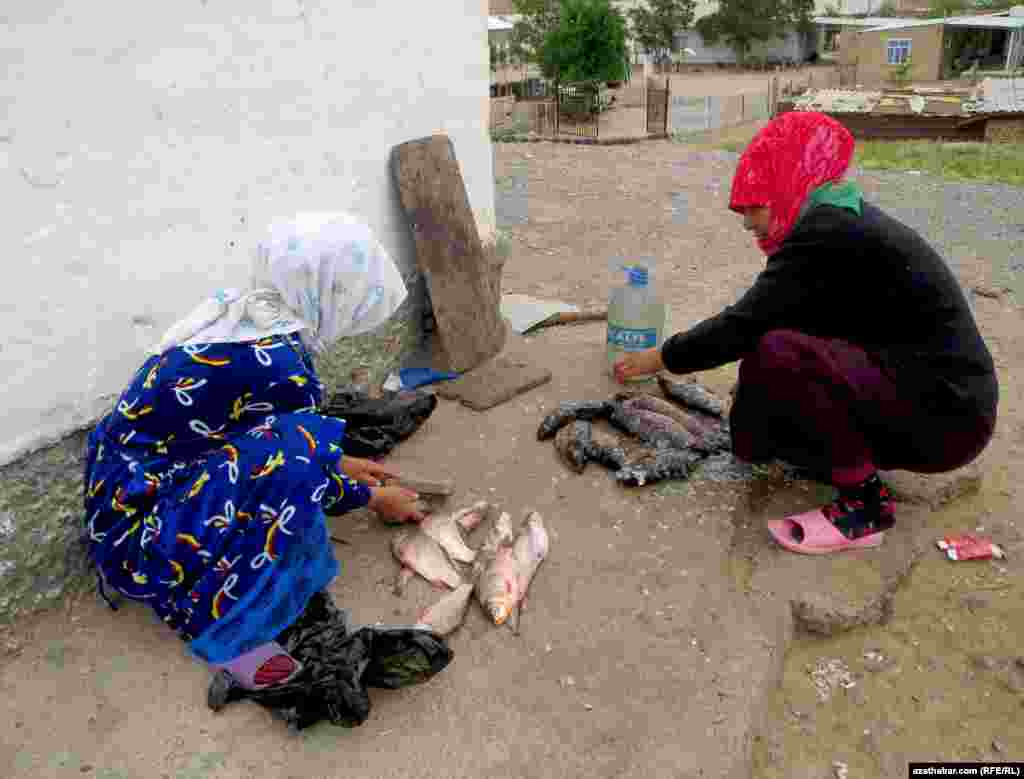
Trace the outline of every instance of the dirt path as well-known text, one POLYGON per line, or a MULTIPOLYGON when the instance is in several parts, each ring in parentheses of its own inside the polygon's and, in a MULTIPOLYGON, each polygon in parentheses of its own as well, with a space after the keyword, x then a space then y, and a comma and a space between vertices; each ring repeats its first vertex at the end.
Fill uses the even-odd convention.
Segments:
MULTIPOLYGON (((320 726, 294 738, 256 706, 240 705, 214 716, 204 706, 207 671, 184 655, 182 646, 140 608, 108 612, 90 599, 18 626, 21 635, 0 667, 0 775, 13 778, 87 776, 107 779, 372 776, 377 777, 726 776, 793 777, 828 777, 833 761, 848 763, 850 776, 905 776, 905 760, 1024 757, 1024 674, 1014 662, 1024 645, 1018 476, 1022 463, 1020 308, 1007 297, 975 299, 978 319, 994 350, 1004 388, 998 436, 986 456, 977 495, 934 509, 927 503, 901 505, 901 529, 879 554, 819 561, 784 554, 767 542, 763 520, 819 500, 812 486, 761 472, 744 481, 698 481, 624 491, 601 469, 572 476, 534 435, 544 409, 560 400, 605 396, 615 390, 604 372, 604 329, 598 324, 548 329, 519 347, 554 373, 551 384, 483 415, 444 401, 421 431, 397 450, 392 463, 423 473, 440 469, 457 479, 456 507, 484 496, 519 517, 529 506, 542 511, 553 532, 552 556, 537 575, 521 638, 487 625, 477 609, 452 641, 457 658, 450 669, 425 687, 375 696, 372 720, 353 732, 320 726), (791 600, 815 596, 866 603, 875 597, 893 616, 885 627, 864 627, 832 638, 792 638, 791 600), (986 527, 1015 553, 1005 565, 949 563, 931 545, 942 530, 986 527), (820 702, 806 666, 832 660, 844 662, 857 682, 820 702)), ((605 303, 617 258, 656 257, 655 279, 671 306, 671 329, 682 329, 727 305, 751 282, 764 261, 723 206, 733 165, 731 156, 666 143, 604 148, 541 144, 496 146, 500 218, 513 240, 503 288, 582 304, 605 303)), ((418 581, 404 600, 389 592, 395 566, 386 547, 390 531, 373 522, 340 520, 335 528, 349 543, 336 547, 344 571, 331 590, 358 622, 407 622, 436 595, 418 581)), ((966 287, 991 280, 997 245, 984 258, 958 248, 955 266, 966 287)), ((736 376, 733 365, 700 376, 723 397, 736 376)), ((867 178, 868 191, 881 195, 890 185, 867 178)))

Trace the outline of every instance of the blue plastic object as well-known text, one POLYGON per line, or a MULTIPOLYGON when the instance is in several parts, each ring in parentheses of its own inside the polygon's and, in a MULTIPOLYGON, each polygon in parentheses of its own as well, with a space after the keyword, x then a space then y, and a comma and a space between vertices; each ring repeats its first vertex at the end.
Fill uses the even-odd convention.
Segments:
POLYGON ((626 267, 628 283, 632 287, 647 287, 649 278, 648 271, 645 267, 640 266, 626 267))
POLYGON ((428 368, 408 368, 399 370, 399 376, 401 383, 403 389, 411 389, 458 378, 460 374, 451 372, 441 372, 428 368))

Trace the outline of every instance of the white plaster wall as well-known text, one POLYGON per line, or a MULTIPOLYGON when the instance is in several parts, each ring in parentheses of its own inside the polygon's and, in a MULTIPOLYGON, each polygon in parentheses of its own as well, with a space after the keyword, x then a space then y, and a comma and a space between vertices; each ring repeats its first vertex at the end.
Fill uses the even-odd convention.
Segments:
POLYGON ((394 191, 387 160, 393 145, 440 131, 451 136, 484 241, 494 235, 493 169, 488 135, 487 0, 435 0, 429 3, 363 0, 188 0, 155 2, 30 0, 0 6, 0 244, 5 252, 0 299, 0 370, 4 411, 0 424, 0 464, 95 420, 129 379, 147 349, 170 323, 217 287, 246 285, 250 247, 267 221, 305 209, 348 209, 365 216, 406 272, 414 268, 413 248, 394 191))

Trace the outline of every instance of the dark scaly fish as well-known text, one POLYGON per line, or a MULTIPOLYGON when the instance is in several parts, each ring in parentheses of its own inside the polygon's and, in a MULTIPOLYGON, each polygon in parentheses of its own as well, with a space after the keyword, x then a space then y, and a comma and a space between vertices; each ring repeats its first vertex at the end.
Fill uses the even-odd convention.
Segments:
POLYGON ((559 430, 572 421, 592 421, 596 419, 606 418, 612 413, 612 405, 606 401, 569 401, 560 403, 556 411, 546 416, 539 427, 537 435, 538 440, 545 440, 555 435, 559 430))
POLYGON ((705 433, 706 429, 701 420, 697 419, 694 415, 665 400, 646 393, 629 394, 623 393, 616 396, 616 400, 620 400, 627 409, 640 409, 658 413, 675 421, 693 435, 699 436, 705 433))
POLYGON ((715 417, 722 417, 724 409, 722 403, 700 384, 693 382, 674 382, 662 376, 658 376, 658 383, 662 391, 667 398, 686 407, 703 412, 715 417))
POLYGON ((687 479, 695 465, 702 459, 702 455, 690 450, 661 449, 656 452, 653 458, 649 458, 644 461, 624 467, 615 474, 616 480, 624 486, 641 486, 667 480, 687 479))
POLYGON ((557 433, 554 443, 556 450, 575 473, 583 473, 589 458, 589 451, 592 435, 592 426, 590 422, 582 421, 576 421, 564 427, 557 433))
POLYGON ((728 425, 722 424, 717 426, 713 426, 708 432, 699 438, 697 443, 695 443, 694 448, 707 455, 717 454, 723 452, 728 452, 732 450, 732 438, 728 425))
POLYGON ((588 445, 587 460, 617 471, 624 467, 627 461, 627 455, 619 440, 616 436, 597 429, 591 429, 591 440, 588 445))
POLYGON ((645 394, 638 394, 626 399, 623 404, 627 408, 651 411, 670 418, 684 427, 696 439, 690 447, 706 454, 713 454, 731 449, 731 436, 724 420, 699 412, 688 412, 663 399, 645 394))
POLYGON ((628 409, 622 404, 616 404, 609 420, 614 426, 638 438, 643 442, 657 448, 686 449, 693 445, 694 437, 681 427, 668 418, 651 412, 638 409, 628 409))

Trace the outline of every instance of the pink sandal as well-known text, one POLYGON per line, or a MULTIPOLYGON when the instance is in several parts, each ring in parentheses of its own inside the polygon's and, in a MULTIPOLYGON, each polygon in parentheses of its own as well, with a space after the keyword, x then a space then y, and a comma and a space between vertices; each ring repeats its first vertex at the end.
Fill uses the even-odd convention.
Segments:
POLYGON ((873 548, 880 546, 884 542, 885 531, 879 531, 854 539, 846 538, 819 508, 801 514, 793 515, 781 520, 772 520, 767 523, 768 530, 776 542, 788 550, 799 554, 820 555, 847 550, 873 548), (803 531, 803 539, 799 541, 795 540, 797 530, 803 531))

